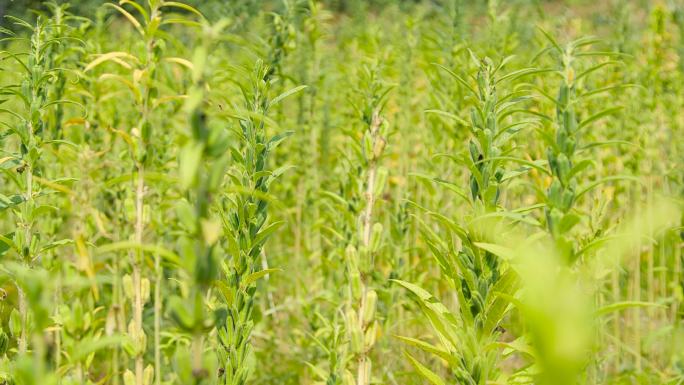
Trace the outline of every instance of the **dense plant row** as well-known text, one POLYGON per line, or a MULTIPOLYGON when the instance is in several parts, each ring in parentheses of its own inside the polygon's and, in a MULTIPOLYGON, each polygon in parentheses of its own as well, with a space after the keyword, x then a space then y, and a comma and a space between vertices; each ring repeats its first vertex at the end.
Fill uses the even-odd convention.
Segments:
POLYGON ((163 0, 125 0, 99 5, 46 2, 32 15, 4 15, 0 44, 0 385, 90 384, 311 384, 344 385, 399 384, 684 384, 683 159, 684 6, 671 2, 496 1, 474 4, 457 0, 350 2, 303 0, 183 3, 163 0))

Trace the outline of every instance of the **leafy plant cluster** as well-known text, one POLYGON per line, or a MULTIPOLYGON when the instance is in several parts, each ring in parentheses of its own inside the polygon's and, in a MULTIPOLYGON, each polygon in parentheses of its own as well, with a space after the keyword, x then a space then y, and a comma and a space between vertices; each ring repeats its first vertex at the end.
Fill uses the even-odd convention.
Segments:
POLYGON ((0 385, 324 384, 329 385, 416 384, 684 384, 684 261, 682 137, 684 7, 675 2, 497 1, 344 1, 298 0, 207 2, 148 0, 105 2, 41 2, 29 13, 18 0, 0 7, 0 120, 0 385))

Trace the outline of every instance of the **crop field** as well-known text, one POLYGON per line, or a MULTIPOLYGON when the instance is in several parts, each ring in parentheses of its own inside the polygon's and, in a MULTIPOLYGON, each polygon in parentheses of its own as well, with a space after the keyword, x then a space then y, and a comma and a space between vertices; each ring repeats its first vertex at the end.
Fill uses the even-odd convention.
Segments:
POLYGON ((684 384, 684 3, 680 0, 118 0, 0 1, 0 385, 503 385, 684 384))

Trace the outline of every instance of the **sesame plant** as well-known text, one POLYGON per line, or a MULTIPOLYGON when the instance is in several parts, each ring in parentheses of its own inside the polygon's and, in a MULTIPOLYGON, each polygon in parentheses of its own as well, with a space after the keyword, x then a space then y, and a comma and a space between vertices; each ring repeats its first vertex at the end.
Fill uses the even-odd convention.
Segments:
POLYGON ((682 132, 684 93, 684 6, 677 1, 443 0, 113 0, 45 1, 0 1, 0 385, 302 385, 681 384, 684 380, 684 301, 682 132))
POLYGON ((620 106, 609 106, 586 117, 580 115, 581 102, 588 99, 595 100, 604 93, 621 88, 620 84, 582 92, 582 84, 590 76, 604 67, 617 64, 614 60, 605 60, 581 70, 577 69, 577 63, 580 59, 604 54, 599 51, 582 50, 582 48, 596 43, 595 39, 589 38, 578 39, 569 43, 563 48, 549 35, 544 33, 551 45, 550 50, 558 59, 558 68, 555 72, 562 80, 557 93, 557 98, 553 100, 556 110, 555 119, 542 115, 547 121, 553 121, 554 130, 544 136, 549 143, 547 150, 548 165, 552 176, 552 180, 547 192, 545 211, 546 226, 562 255, 572 264, 579 256, 578 251, 571 238, 572 230, 580 221, 580 216, 572 210, 574 203, 596 185, 621 178, 615 175, 605 179, 595 181, 586 187, 578 185, 583 170, 591 166, 593 160, 580 158, 594 147, 613 143, 587 142, 582 141, 583 133, 589 130, 591 124, 620 110, 620 106))
MULTIPOLYGON (((433 180, 446 187, 466 203, 471 211, 464 225, 436 212, 427 210, 429 215, 438 220, 447 231, 448 237, 443 238, 426 225, 423 233, 445 277, 455 289, 458 297, 458 313, 454 314, 427 291, 409 282, 396 280, 415 295, 422 309, 439 337, 440 346, 409 337, 400 337, 405 341, 441 358, 447 362, 451 376, 458 381, 473 384, 484 384, 498 378, 498 351, 488 348, 500 338, 502 331, 501 324, 510 306, 504 295, 514 295, 518 284, 517 274, 492 251, 488 242, 496 232, 503 231, 493 219, 507 217, 516 222, 523 220, 513 212, 507 213, 501 206, 503 188, 513 177, 539 165, 510 156, 512 138, 523 126, 535 122, 523 120, 511 123, 512 109, 527 99, 517 91, 499 95, 502 83, 535 73, 535 69, 523 69, 501 75, 503 67, 509 59, 505 59, 496 65, 490 58, 472 58, 479 63, 474 88, 468 80, 445 68, 475 99, 469 123, 456 115, 451 116, 456 123, 469 128, 472 136, 468 143, 467 152, 457 155, 448 155, 456 162, 469 170, 468 189, 463 189, 453 182, 440 178, 433 180), (524 164, 520 170, 506 172, 504 166, 509 160, 524 164)), ((428 381, 435 384, 444 383, 440 377, 409 354, 409 360, 428 381)), ((447 112, 433 111, 442 114, 447 112)))
POLYGON ((355 385, 370 384, 372 371, 371 353, 377 334, 378 323, 375 317, 378 295, 373 286, 373 274, 382 233, 382 225, 374 220, 374 208, 376 200, 382 192, 387 176, 387 169, 381 167, 379 163, 383 155, 388 135, 388 123, 381 115, 385 104, 387 95, 391 88, 386 86, 379 78, 379 64, 362 68, 361 80, 362 104, 356 107, 361 114, 363 125, 361 140, 357 149, 359 153, 362 182, 356 185, 362 195, 357 198, 359 203, 357 223, 359 227, 346 249, 346 258, 349 289, 349 304, 346 311, 345 326, 350 339, 351 349, 357 363, 355 385))
MULTIPOLYGON (((12 117, 11 123, 3 122, 17 147, 2 159, 2 169, 13 187, 22 190, 8 196, 2 195, 2 211, 11 210, 15 223, 15 231, 5 234, 0 239, 3 243, 3 258, 14 257, 3 264, 3 274, 13 278, 17 297, 16 306, 10 314, 9 330, 16 342, 15 358, 17 364, 2 374, 7 382, 16 377, 27 384, 34 384, 42 378, 50 383, 56 383, 54 360, 48 354, 48 343, 43 331, 54 324, 48 317, 52 309, 47 305, 50 293, 58 284, 56 270, 51 262, 53 256, 51 250, 70 243, 70 239, 55 239, 55 234, 41 232, 37 220, 41 212, 58 209, 43 201, 43 197, 67 191, 61 184, 60 178, 50 175, 43 161, 44 153, 49 152, 51 147, 59 145, 57 131, 59 124, 50 119, 51 110, 54 106, 78 103, 64 99, 53 99, 55 87, 59 89, 64 70, 55 66, 54 48, 69 38, 60 33, 63 26, 56 20, 42 17, 33 25, 18 18, 9 18, 15 26, 31 31, 29 37, 23 37, 9 30, 3 30, 9 40, 23 43, 27 46, 26 51, 15 53, 5 51, 5 60, 13 60, 18 66, 18 83, 2 86, 2 94, 16 99, 18 104, 10 109, 2 108, 2 112, 12 117)), ((4 334, 6 354, 10 337, 4 334)))
POLYGON ((251 371, 248 361, 251 357, 252 349, 250 338, 254 324, 253 312, 255 304, 256 280, 274 271, 274 269, 261 269, 259 259, 265 242, 280 227, 283 222, 268 222, 269 203, 272 199, 269 194, 269 187, 288 167, 282 167, 271 170, 268 164, 269 154, 291 133, 285 132, 269 135, 267 129, 269 110, 286 97, 302 89, 301 85, 275 97, 268 95, 275 79, 273 70, 259 59, 251 72, 242 72, 249 80, 246 85, 240 85, 244 104, 236 113, 237 124, 233 128, 233 133, 239 140, 239 146, 231 148, 233 162, 228 174, 232 185, 223 196, 220 209, 226 241, 226 249, 230 259, 222 264, 226 280, 219 285, 225 308, 218 320, 219 356, 219 375, 221 383, 235 385, 246 383, 251 371))

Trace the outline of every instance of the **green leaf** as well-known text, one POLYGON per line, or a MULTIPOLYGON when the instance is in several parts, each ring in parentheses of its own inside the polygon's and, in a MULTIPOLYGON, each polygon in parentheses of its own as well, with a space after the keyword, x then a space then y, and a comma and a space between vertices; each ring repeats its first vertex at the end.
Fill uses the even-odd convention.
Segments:
POLYGON ((14 237, 14 233, 12 232, 13 233, 3 234, 5 235, 0 235, 0 256, 4 255, 6 252, 15 247, 14 246, 12 239, 14 237))
POLYGON ((294 131, 285 131, 275 135, 267 142, 266 147, 268 151, 270 151, 274 149, 284 140, 288 137, 294 134, 294 131))
POLYGON ((171 1, 163 1, 161 5, 161 7, 173 7, 188 11, 197 15, 201 18, 204 19, 204 15, 199 11, 191 6, 183 3, 171 1))
POLYGON ((612 176, 599 179, 591 183, 585 187, 576 192, 575 199, 578 200, 582 196, 596 187, 602 184, 613 181, 629 180, 634 182, 641 183, 640 179, 636 177, 628 175, 615 175, 617 176, 612 176))
POLYGON ((477 93, 473 87, 468 84, 465 80, 451 70, 444 66, 440 64, 434 64, 437 66, 441 68, 451 75, 453 77, 463 86, 475 96, 477 95, 477 93))
POLYGON ((269 106, 270 107, 277 105, 280 102, 284 99, 294 94, 299 92, 307 87, 306 85, 303 85, 296 87, 285 92, 279 95, 270 101, 269 106))
POLYGON ((404 342, 416 347, 424 351, 435 355, 447 361, 450 365, 457 366, 458 364, 458 358, 454 356, 449 352, 444 349, 420 340, 408 337, 402 336, 394 336, 404 342))
POLYGON ((51 242, 47 244, 40 249, 40 253, 42 253, 51 249, 54 248, 65 245, 74 243, 73 240, 69 239, 64 239, 52 242, 51 242))
POLYGON ((264 228, 253 238, 251 250, 253 251, 256 248, 260 247, 269 237, 285 223, 284 221, 278 221, 271 224, 264 228))
POLYGON ((500 293, 505 293, 509 295, 514 294, 517 290, 520 280, 518 275, 513 269, 509 268, 506 271, 491 289, 491 293, 488 298, 489 303, 486 312, 486 317, 484 329, 485 335, 492 333, 495 328, 499 325, 509 308, 510 300, 509 302, 508 297, 500 295, 500 293))
POLYGON ((13 196, 8 197, 4 195, 0 194, 0 211, 4 211, 4 210, 18 205, 24 202, 25 200, 24 196, 19 194, 11 195, 13 196))
POLYGON ((459 327, 457 319, 444 305, 428 292, 418 286, 405 281, 392 279, 391 281, 399 284, 407 289, 416 296, 423 311, 430 321, 433 328, 438 334, 441 343, 451 350, 455 350, 459 340, 456 329, 459 327))
POLYGON ((273 268, 269 268, 271 269, 266 269, 247 275, 241 283, 241 285, 243 288, 247 287, 261 278, 269 274, 276 272, 282 271, 281 269, 273 268))
POLYGON ((109 53, 101 55, 91 62, 84 68, 83 72, 87 72, 99 65, 104 63, 108 61, 112 61, 116 59, 128 59, 136 62, 139 60, 134 56, 125 52, 109 52, 109 53))
POLYGON ((474 245, 481 249, 488 251, 497 256, 507 261, 511 261, 515 258, 516 254, 514 250, 500 245, 488 243, 475 242, 474 245))
POLYGON ((579 130, 600 119, 604 117, 612 114, 623 109, 624 108, 620 106, 616 106, 618 107, 613 107, 605 109, 587 118, 580 122, 578 129, 579 130))
POLYGON ((668 308, 665 305, 651 302, 635 301, 625 301, 621 302, 613 303, 603 306, 595 311, 595 316, 599 317, 610 313, 619 311, 630 308, 645 307, 655 307, 668 308))
POLYGON ((433 109, 429 109, 424 111, 427 114, 433 114, 451 119, 464 126, 469 127, 472 125, 470 123, 454 114, 445 111, 433 109))
POLYGON ((435 373, 423 365, 414 358, 407 352, 405 350, 405 354, 418 373, 426 379, 433 385, 446 385, 446 383, 435 373))

